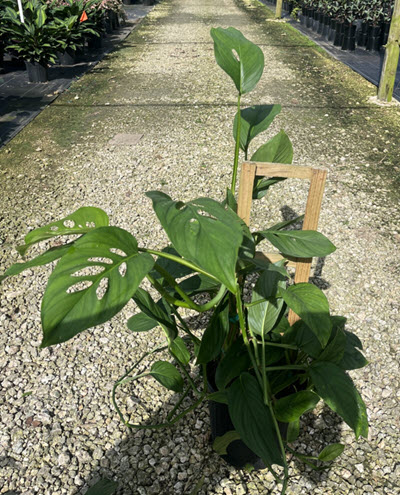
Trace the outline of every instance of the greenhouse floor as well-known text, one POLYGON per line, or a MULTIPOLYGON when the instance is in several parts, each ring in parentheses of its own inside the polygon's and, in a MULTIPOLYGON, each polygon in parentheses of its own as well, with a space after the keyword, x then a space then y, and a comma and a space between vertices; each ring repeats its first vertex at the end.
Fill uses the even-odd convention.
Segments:
MULTIPOLYGON (((316 472, 289 456, 291 478, 285 495, 400 495, 400 374, 399 293, 400 201, 400 105, 378 106, 371 100, 376 94, 376 87, 310 41, 286 22, 275 22, 269 9, 255 0, 161 0, 121 44, 50 104, 0 150, 0 274, 21 258, 16 251, 27 233, 87 205, 105 209, 112 224, 131 231, 141 246, 160 250, 168 243, 145 192, 161 190, 176 200, 186 201, 206 196, 222 201, 231 179, 234 146, 232 127, 238 104, 235 85, 216 63, 210 27, 235 27, 264 50, 265 70, 255 90, 242 96, 242 105, 279 104, 283 107, 269 129, 253 140, 249 155, 283 128, 292 141, 295 165, 327 169, 328 173, 318 228, 338 249, 326 258, 314 260, 311 281, 323 289, 329 301, 331 314, 347 316, 347 328, 361 339, 369 366, 349 373, 366 403, 370 426, 368 439, 359 438, 328 408, 319 407, 320 416, 308 413, 301 422, 299 438, 292 447, 305 454, 315 456, 328 444, 340 442, 346 446, 343 453, 326 471, 316 472)), ((210 422, 207 404, 202 405, 168 430, 127 430, 110 401, 113 385, 148 349, 166 343, 161 329, 135 333, 126 328, 126 320, 139 310, 132 300, 111 322, 81 333, 64 344, 41 349, 41 301, 51 268, 47 265, 4 280, 0 287, 0 495, 83 495, 100 477, 118 480, 118 495, 274 495, 280 493, 269 470, 247 472, 229 467, 210 446, 210 422)), ((165 393, 154 379, 126 383, 116 397, 133 424, 162 423, 178 398, 175 392, 165 393)), ((295 179, 278 183, 252 209, 251 228, 258 231, 304 212, 308 189, 307 181, 295 179)), ((202 380, 195 365, 190 371, 194 380, 202 380)), ((44 246, 33 247, 28 257, 38 255, 44 246)), ((193 330, 202 333, 202 322, 193 330)), ((143 361, 142 373, 150 362, 143 361)), ((185 405, 194 399, 189 393, 185 405)))
POLYGON ((8 56, 5 61, 4 69, 0 74, 0 147, 9 141, 29 122, 51 102, 70 86, 72 82, 94 67, 98 62, 129 34, 137 24, 153 7, 138 5, 124 6, 127 14, 127 22, 116 31, 104 38, 103 45, 101 49, 86 54, 82 61, 72 66, 63 66, 55 65, 49 68, 49 82, 44 84, 29 84, 24 64, 17 65, 8 56))

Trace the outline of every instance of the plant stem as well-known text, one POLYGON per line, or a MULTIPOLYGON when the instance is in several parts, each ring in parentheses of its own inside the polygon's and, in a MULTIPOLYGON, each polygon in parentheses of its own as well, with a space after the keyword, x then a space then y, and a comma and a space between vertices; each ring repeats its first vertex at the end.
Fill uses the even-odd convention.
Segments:
POLYGON ((234 196, 235 193, 236 183, 238 164, 240 144, 241 122, 240 103, 241 99, 241 95, 239 92, 238 97, 237 109, 238 115, 238 119, 236 137, 235 154, 234 158, 234 162, 232 178, 231 191, 234 196))
POLYGON ((176 315, 182 326, 183 331, 185 331, 197 345, 201 345, 201 340, 193 334, 182 317, 179 313, 176 307, 175 307, 171 305, 172 312, 176 315))
POLYGON ((164 277, 164 278, 170 285, 182 298, 185 302, 191 306, 192 306, 193 302, 190 298, 181 288, 174 278, 162 267, 156 263, 155 263, 154 267, 158 273, 164 277))
POLYGON ((185 398, 188 394, 190 390, 191 387, 188 387, 184 393, 182 394, 180 398, 176 404, 170 412, 167 417, 167 420, 170 421, 174 414, 177 409, 179 409, 180 406, 185 398))

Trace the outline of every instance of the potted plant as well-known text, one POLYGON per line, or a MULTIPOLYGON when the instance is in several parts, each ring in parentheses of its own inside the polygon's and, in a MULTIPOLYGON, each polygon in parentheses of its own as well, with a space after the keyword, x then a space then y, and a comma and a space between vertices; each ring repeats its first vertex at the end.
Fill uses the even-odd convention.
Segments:
POLYGON ((49 7, 38 0, 32 0, 24 4, 24 23, 20 21, 18 10, 10 6, 7 6, 4 14, 5 24, 3 29, 7 33, 8 41, 6 48, 17 54, 24 60, 27 69, 30 82, 45 82, 48 80, 47 69, 49 63, 54 63, 57 51, 60 45, 60 41, 57 35, 57 29, 54 24, 49 18, 49 7))
POLYGON ((366 49, 370 51, 380 51, 381 45, 381 24, 384 12, 381 1, 379 0, 370 0, 366 9, 366 19, 368 23, 367 36, 366 49))
POLYGON ((342 42, 341 49, 344 50, 354 51, 356 42, 355 35, 356 37, 356 21, 358 14, 360 6, 360 1, 355 0, 350 4, 348 4, 344 7, 343 12, 344 23, 343 26, 343 38, 342 42))
MULTIPOLYGON (((132 332, 146 332, 159 325, 165 334, 165 345, 150 349, 145 356, 168 350, 171 360, 156 359, 148 370, 133 374, 141 363, 141 359, 116 382, 111 399, 126 427, 138 429, 155 428, 172 425, 205 400, 226 406, 233 429, 216 438, 215 449, 222 453, 240 438, 253 456, 259 457, 282 486, 281 494, 286 492, 289 476, 286 454, 290 452, 318 470, 323 461, 331 462, 344 449, 340 443, 325 447, 318 456, 308 457, 296 452, 292 445, 299 431, 299 417, 322 400, 354 430, 356 437, 367 436, 368 424, 365 405, 346 371, 364 366, 367 362, 360 351, 361 343, 355 335, 344 329, 345 318, 330 314, 327 299, 321 290, 309 283, 289 285, 285 258, 274 264, 258 260, 255 256, 256 245, 265 238, 287 257, 326 256, 335 249, 332 243, 319 232, 286 230, 293 222, 280 222, 261 231, 251 232, 236 212, 235 192, 238 158, 241 150, 247 159, 252 140, 269 126, 281 107, 274 105, 263 105, 241 109, 241 98, 255 87, 263 73, 264 59, 262 51, 234 28, 211 30, 217 64, 232 78, 238 91, 238 111, 234 120, 235 153, 231 187, 222 203, 209 198, 198 198, 183 204, 156 190, 146 193, 171 244, 159 249, 139 247, 135 238, 127 230, 110 226, 107 214, 96 207, 81 208, 66 218, 29 232, 19 252, 24 255, 35 243, 71 235, 80 237, 65 244, 55 246, 32 260, 9 268, 2 278, 20 273, 25 269, 59 260, 49 279, 42 303, 43 347, 65 342, 86 329, 108 321, 133 298, 141 312, 128 319, 127 326, 132 332), (181 398, 162 424, 140 425, 126 419, 117 399, 117 389, 128 382, 146 378, 154 379, 170 390, 193 398, 191 405, 183 409, 181 398), (210 316, 204 333, 191 329, 181 312, 188 309, 200 314, 208 311, 210 316), (189 374, 189 362, 194 362, 202 371, 202 387, 189 374), (291 326, 286 315, 290 307, 301 319, 291 326), (246 297, 244 289, 253 277, 257 278, 251 296, 246 297), (139 285, 145 278, 151 286, 150 292, 139 285), (203 293, 202 302, 195 297, 203 293)), ((291 162, 293 153, 289 138, 281 131, 251 155, 251 160, 291 162)), ((274 181, 257 177, 253 197, 262 197, 274 181)))

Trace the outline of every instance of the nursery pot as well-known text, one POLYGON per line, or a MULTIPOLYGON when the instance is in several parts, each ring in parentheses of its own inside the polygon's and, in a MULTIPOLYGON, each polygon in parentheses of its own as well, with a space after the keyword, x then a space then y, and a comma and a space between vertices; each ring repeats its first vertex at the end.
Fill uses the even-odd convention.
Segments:
POLYGON ((390 28, 390 22, 383 22, 381 28, 381 45, 386 45, 388 41, 388 39, 390 28))
POLYGON ((75 51, 71 49, 67 49, 59 58, 60 64, 63 65, 74 65, 76 61, 76 53, 75 51))
POLYGON ((123 0, 123 4, 126 5, 131 5, 135 2, 132 0, 123 0))
POLYGON ((343 22, 337 21, 339 22, 336 22, 335 36, 334 39, 334 46, 341 46, 343 42, 343 22))
POLYGON ((308 9, 307 12, 306 27, 308 28, 312 28, 313 19, 314 11, 312 9, 308 9))
POLYGON ((323 33, 324 23, 324 14, 320 12, 318 20, 319 22, 317 31, 319 35, 323 33))
MULTIPOLYGON (((266 468, 266 466, 260 457, 256 454, 241 440, 235 440, 227 446, 227 454, 221 456, 227 463, 237 468, 244 468, 248 463, 256 470, 261 470, 266 468)), ((228 432, 235 429, 230 418, 228 405, 216 402, 210 400, 209 405, 211 432, 211 437, 212 441, 228 432)), ((215 384, 215 363, 207 363, 207 372, 209 391, 214 393, 217 388, 215 384)), ((282 435, 286 436, 288 423, 278 423, 282 435)))
POLYGON ((343 35, 342 50, 346 50, 353 51, 355 50, 355 41, 356 25, 350 24, 345 24, 343 28, 343 35))
POLYGON ((379 51, 381 46, 381 44, 380 33, 381 29, 379 25, 377 26, 369 25, 368 28, 368 33, 367 40, 366 49, 370 51, 379 51))
POLYGON ((319 23, 319 13, 318 11, 314 11, 314 13, 312 25, 312 29, 316 32, 318 31, 319 23))
POLYGON ((93 50, 100 49, 103 45, 103 41, 101 36, 97 36, 91 35, 93 36, 89 36, 87 40, 87 45, 89 50, 93 50))
POLYGON ((321 35, 328 38, 330 26, 330 16, 328 15, 324 15, 323 18, 323 25, 321 35))
POLYGON ((25 65, 27 70, 29 82, 34 83, 43 83, 48 81, 48 76, 47 67, 37 62, 29 62, 25 61, 25 65))
POLYGON ((361 26, 357 34, 357 42, 358 46, 364 47, 366 46, 368 31, 368 25, 366 22, 362 22, 361 26))

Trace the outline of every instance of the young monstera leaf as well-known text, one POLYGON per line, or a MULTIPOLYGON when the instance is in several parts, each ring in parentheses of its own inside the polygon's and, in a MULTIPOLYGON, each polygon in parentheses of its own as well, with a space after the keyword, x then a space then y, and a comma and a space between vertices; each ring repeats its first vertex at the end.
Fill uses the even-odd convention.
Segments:
MULTIPOLYGON (((241 124, 240 129, 240 147, 246 154, 250 143, 256 136, 268 128, 276 116, 281 110, 281 105, 258 105, 246 108, 240 111, 241 124)), ((238 112, 234 118, 233 135, 236 139, 239 116, 238 112)))
POLYGON ((262 50, 256 45, 244 37, 242 33, 233 27, 226 28, 228 29, 218 28, 212 28, 210 33, 214 41, 214 51, 216 60, 218 64, 233 80, 239 93, 244 94, 250 92, 256 85, 261 77, 264 67, 264 56, 262 50))
POLYGON ((186 203, 174 201, 166 194, 156 191, 146 193, 148 197, 152 200, 154 209, 159 220, 177 252, 185 259, 191 262, 224 285, 232 292, 236 293, 236 275, 235 271, 239 248, 242 246, 243 232, 240 218, 230 209, 225 209, 219 202, 206 198, 200 198, 186 203))
POLYGON ((134 294, 142 280, 155 264, 151 255, 138 252, 136 239, 125 230, 115 227, 101 227, 88 233, 76 241, 67 253, 63 256, 50 277, 42 302, 42 318, 43 336, 42 347, 64 342, 86 329, 105 322, 119 312, 134 294))

